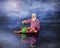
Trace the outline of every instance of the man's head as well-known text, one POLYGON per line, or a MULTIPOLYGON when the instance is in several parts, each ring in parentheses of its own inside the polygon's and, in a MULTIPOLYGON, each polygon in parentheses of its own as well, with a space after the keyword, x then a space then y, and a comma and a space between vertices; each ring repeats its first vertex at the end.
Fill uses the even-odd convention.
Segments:
POLYGON ((36 19, 36 14, 34 12, 32 15, 32 19, 36 19))

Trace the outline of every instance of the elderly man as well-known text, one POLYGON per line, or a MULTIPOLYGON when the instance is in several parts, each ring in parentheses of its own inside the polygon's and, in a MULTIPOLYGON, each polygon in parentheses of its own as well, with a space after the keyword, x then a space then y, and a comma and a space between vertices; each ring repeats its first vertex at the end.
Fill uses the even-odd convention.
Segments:
POLYGON ((36 14, 32 14, 32 18, 31 19, 22 21, 22 24, 26 23, 30 23, 32 25, 29 27, 28 28, 27 32, 26 30, 27 33, 31 32, 35 32, 35 33, 39 31, 40 27, 40 21, 37 19, 36 14))
MULTIPOLYGON (((22 21, 22 24, 26 23, 30 23, 32 25, 29 27, 28 28, 26 32, 29 33, 33 32, 36 33, 39 31, 40 27, 40 21, 37 19, 36 14, 32 14, 32 18, 31 19, 22 21)), ((34 46, 34 45, 36 41, 37 40, 33 37, 32 36, 30 41, 28 41, 32 44, 29 45, 33 46, 34 46)), ((24 43, 24 40, 23 41, 24 43)), ((26 40, 25 41, 26 43, 26 40)))
MULTIPOLYGON (((30 27, 27 28, 26 33, 31 33, 35 32, 33 33, 38 33, 38 32, 40 28, 40 21, 37 19, 36 14, 33 13, 32 16, 32 18, 27 20, 22 21, 22 24, 26 23, 30 23, 31 24, 30 27)), ((23 39, 20 41, 25 42, 30 42, 30 45, 33 46, 34 46, 34 45, 36 41, 36 39, 32 36, 31 35, 30 40, 23 39)), ((23 29, 24 30, 25 29, 21 28, 19 32, 14 32, 17 33, 21 33, 23 29)), ((28 36, 30 35, 26 36, 29 38, 28 36)))

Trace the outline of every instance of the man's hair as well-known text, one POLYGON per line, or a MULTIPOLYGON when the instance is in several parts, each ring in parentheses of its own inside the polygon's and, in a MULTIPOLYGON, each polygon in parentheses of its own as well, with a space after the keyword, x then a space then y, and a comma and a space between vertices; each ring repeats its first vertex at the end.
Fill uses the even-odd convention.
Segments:
POLYGON ((32 17, 33 15, 36 16, 35 12, 34 14, 33 12, 32 17))

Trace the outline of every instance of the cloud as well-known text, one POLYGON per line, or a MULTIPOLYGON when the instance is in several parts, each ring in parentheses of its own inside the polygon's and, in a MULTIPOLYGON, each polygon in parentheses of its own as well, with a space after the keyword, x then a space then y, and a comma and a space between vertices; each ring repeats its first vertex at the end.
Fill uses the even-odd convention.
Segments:
MULTIPOLYGON (((57 9, 56 9, 56 3, 55 2, 49 2, 47 1, 47 2, 42 2, 42 0, 36 1, 36 0, 34 0, 33 1, 31 0, 29 1, 29 0, 28 1, 27 0, 14 0, 12 1, 12 0, 10 0, 0 3, 1 6, 0 8, 2 7, 2 10, 0 9, 1 11, 3 11, 2 15, 4 12, 5 16, 9 17, 9 22, 10 20, 13 20, 11 21, 11 24, 16 22, 15 21, 20 23, 16 23, 16 25, 19 25, 21 23, 18 21, 18 19, 24 19, 30 17, 32 13, 36 13, 38 18, 40 19, 41 22, 45 22, 44 18, 48 18, 49 17, 50 18, 50 17, 54 17, 53 15, 55 14, 55 12, 57 9), (5 3, 3 4, 3 3, 5 3), (17 20, 17 21, 16 20, 17 20)), ((20 21, 21 21, 21 20, 20 21)))
POLYGON ((35 1, 32 3, 32 1, 29 2, 29 1, 26 0, 26 1, 18 1, 18 0, 12 1, 12 0, 6 1, 4 6, 3 9, 7 15, 7 16, 10 16, 15 18, 15 17, 18 17, 18 18, 23 18, 23 17, 25 18, 25 17, 28 17, 29 14, 33 11, 36 12, 36 10, 39 10, 37 12, 40 11, 42 15, 44 14, 46 16, 47 13, 51 11, 51 12, 55 12, 56 9, 55 9, 55 7, 54 7, 56 4, 52 2, 49 3, 48 2, 43 3, 41 1, 38 2, 38 1, 35 1), (27 4, 25 2, 28 2, 27 4), (30 4, 32 4, 30 5, 30 4), (16 16, 14 17, 14 16, 16 16), (46 12, 47 11, 47 12, 46 12), (45 13, 46 13, 46 14, 45 13))

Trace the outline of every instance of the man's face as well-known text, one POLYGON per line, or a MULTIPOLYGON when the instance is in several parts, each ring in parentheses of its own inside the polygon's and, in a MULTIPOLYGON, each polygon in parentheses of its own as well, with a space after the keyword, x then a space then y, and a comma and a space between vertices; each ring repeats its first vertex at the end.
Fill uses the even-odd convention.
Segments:
POLYGON ((37 17, 33 15, 32 14, 32 19, 35 19, 37 17))

